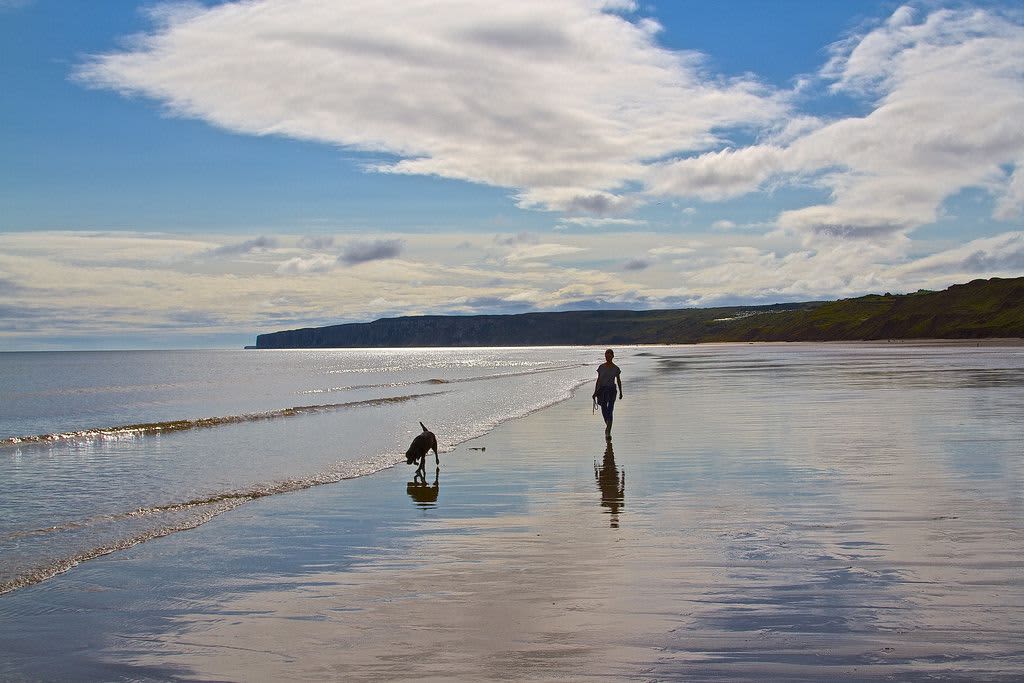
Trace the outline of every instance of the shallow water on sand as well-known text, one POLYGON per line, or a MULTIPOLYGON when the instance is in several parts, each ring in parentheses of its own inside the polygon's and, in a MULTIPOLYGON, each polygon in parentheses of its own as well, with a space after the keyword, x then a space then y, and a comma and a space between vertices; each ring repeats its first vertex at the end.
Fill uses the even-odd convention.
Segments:
POLYGON ((252 500, 370 474, 398 463, 421 421, 442 435, 441 452, 504 421, 562 400, 594 371, 596 350, 576 348, 438 349, 331 349, 323 350, 15 353, 0 354, 0 576, 0 594, 42 581, 92 558, 196 526, 252 500))
POLYGON ((250 504, 196 530, 146 544, 0 599, 0 624, 0 649, 11 654, 0 674, 57 678, 69 671, 100 679, 245 678, 392 680, 397 678, 551 680, 1018 680, 1024 657, 1024 348, 902 345, 732 345, 620 351, 624 388, 610 446, 585 390, 566 402, 505 425, 454 450, 423 483, 397 470, 250 504))

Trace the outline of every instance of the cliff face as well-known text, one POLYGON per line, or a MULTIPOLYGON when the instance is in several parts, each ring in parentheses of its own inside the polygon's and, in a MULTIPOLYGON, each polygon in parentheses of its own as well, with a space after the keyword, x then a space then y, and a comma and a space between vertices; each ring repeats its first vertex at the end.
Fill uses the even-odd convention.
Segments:
POLYGON ((758 307, 639 311, 584 311, 506 315, 454 316, 420 316, 383 319, 368 323, 358 323, 276 332, 257 336, 256 348, 395 347, 450 346, 516 346, 690 342, 700 340, 707 331, 707 324, 717 318, 736 316, 751 311, 767 312, 791 310, 814 304, 784 304, 758 307))
POLYGON ((815 302, 766 306, 644 311, 589 311, 467 316, 416 316, 262 334, 257 337, 256 348, 409 347, 453 346, 517 346, 654 343, 693 343, 705 341, 807 341, 912 338, 1024 337, 1024 278, 979 280, 942 291, 902 295, 869 296, 827 303, 815 302))
POLYGON ((656 334, 667 314, 687 314, 701 318, 704 312, 628 311, 580 311, 557 313, 534 313, 514 315, 446 316, 423 316, 383 319, 368 323, 345 324, 326 327, 294 330, 261 335, 257 336, 257 348, 390 347, 564 345, 583 344, 626 343, 633 340, 641 330, 656 334))

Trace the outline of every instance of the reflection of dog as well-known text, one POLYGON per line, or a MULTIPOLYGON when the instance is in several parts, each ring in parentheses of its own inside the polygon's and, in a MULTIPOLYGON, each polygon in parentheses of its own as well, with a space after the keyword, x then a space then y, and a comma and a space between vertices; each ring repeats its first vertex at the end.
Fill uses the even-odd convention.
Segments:
POLYGON ((407 493, 412 499, 417 507, 425 509, 435 507, 438 500, 439 492, 439 471, 435 471, 435 479, 432 485, 428 484, 424 476, 417 470, 413 480, 407 484, 407 493))
POLYGON ((407 460, 407 464, 419 463, 418 470, 425 473, 425 468, 426 458, 429 450, 433 450, 435 454, 436 467, 439 469, 439 460, 437 448, 437 441, 435 435, 431 432, 420 422, 423 431, 415 437, 406 453, 407 460))

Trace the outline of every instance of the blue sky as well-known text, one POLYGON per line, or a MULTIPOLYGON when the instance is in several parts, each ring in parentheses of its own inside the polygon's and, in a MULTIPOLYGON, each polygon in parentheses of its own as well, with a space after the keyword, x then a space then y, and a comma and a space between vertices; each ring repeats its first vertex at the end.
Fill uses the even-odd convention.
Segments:
POLYGON ((0 0, 0 275, 0 349, 239 346, 264 331, 419 313, 496 313, 597 307, 646 308, 768 303, 942 287, 971 278, 1024 275, 1024 14, 1016 3, 734 1, 645 3, 622 0, 529 0, 507 5, 465 0, 323 3, 310 0, 262 0, 244 3, 72 3, 43 0, 0 0))

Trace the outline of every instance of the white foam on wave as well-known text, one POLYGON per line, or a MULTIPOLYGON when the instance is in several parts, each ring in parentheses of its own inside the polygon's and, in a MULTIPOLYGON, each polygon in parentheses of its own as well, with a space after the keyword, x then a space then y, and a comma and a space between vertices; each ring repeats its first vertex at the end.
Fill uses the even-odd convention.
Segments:
POLYGON ((96 428, 67 432, 0 439, 0 448, 33 444, 47 444, 59 442, 104 439, 129 439, 152 434, 158 434, 197 429, 210 428, 243 423, 293 417, 305 414, 401 402, 432 395, 438 392, 389 397, 339 403, 298 406, 256 413, 193 419, 186 419, 103 428, 96 428))

